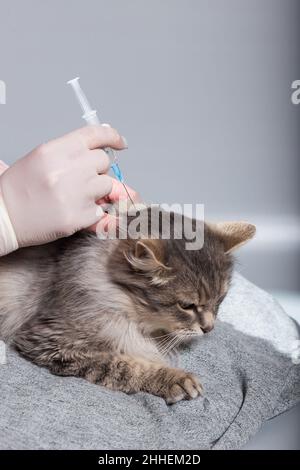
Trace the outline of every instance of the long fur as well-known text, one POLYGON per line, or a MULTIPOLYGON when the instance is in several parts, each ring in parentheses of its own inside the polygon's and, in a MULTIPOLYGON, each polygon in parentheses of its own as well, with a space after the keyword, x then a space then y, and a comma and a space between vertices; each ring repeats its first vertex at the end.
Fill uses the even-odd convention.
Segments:
MULTIPOLYGON (((113 389, 129 393, 144 391, 161 396, 170 404, 185 398, 195 398, 201 391, 201 385, 196 377, 184 371, 170 366, 167 359, 168 353, 179 344, 201 335, 212 328, 219 305, 228 290, 233 264, 232 256, 226 252, 220 231, 205 225, 205 244, 199 251, 185 251, 184 240, 99 240, 95 235, 84 233, 43 246, 22 249, 0 259, 0 337, 9 343, 25 357, 37 364, 49 368, 54 374, 79 376, 113 389)), ((242 240, 234 233, 236 245, 242 240)))

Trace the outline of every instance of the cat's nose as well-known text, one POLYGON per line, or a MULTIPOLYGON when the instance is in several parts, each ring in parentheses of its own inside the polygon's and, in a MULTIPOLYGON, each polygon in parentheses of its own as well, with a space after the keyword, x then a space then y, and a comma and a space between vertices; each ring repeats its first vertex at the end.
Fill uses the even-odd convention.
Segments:
POLYGON ((210 332, 214 327, 214 317, 212 313, 210 312, 205 312, 205 313, 202 317, 200 322, 200 326, 203 332, 206 333, 210 332))
POLYGON ((202 329, 204 333, 208 333, 209 332, 214 328, 214 324, 213 323, 209 323, 202 325, 201 323, 201 329, 202 329))

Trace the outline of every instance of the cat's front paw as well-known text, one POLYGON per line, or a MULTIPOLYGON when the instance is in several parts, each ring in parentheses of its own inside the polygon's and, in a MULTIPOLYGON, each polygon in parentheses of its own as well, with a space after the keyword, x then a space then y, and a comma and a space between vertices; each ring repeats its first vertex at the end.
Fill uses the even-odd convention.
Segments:
POLYGON ((188 373, 182 370, 178 369, 172 369, 166 374, 164 386, 161 390, 162 394, 161 396, 165 399, 167 404, 173 404, 185 399, 192 399, 196 398, 203 393, 203 389, 201 384, 198 378, 194 374, 188 373))

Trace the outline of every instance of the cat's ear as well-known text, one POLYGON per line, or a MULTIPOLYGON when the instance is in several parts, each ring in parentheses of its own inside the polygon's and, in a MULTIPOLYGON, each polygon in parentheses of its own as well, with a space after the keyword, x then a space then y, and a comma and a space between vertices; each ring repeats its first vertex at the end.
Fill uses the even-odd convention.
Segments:
POLYGON ((213 224, 211 226, 215 232, 219 235, 222 242, 224 246, 225 253, 230 253, 239 247, 245 244, 248 240, 252 239, 255 234, 256 230, 255 226, 249 223, 241 221, 236 222, 224 222, 213 224))
POLYGON ((150 274, 156 276, 156 277, 171 269, 164 264, 164 248, 162 240, 156 239, 142 239, 136 241, 134 251, 130 253, 124 253, 127 260, 130 264, 135 270, 150 274))
POLYGON ((137 240, 135 247, 135 256, 139 259, 147 259, 153 262, 158 265, 162 263, 164 258, 164 253, 162 244, 161 240, 147 239, 137 240))

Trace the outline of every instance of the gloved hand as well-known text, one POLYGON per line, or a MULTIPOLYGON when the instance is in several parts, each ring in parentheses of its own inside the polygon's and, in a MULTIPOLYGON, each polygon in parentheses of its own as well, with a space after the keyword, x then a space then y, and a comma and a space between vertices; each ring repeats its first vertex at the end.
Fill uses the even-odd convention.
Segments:
POLYGON ((88 126, 40 146, 6 170, 0 177, 0 191, 19 247, 46 243, 61 237, 68 236, 79 230, 90 226, 98 222, 104 214, 102 209, 96 202, 109 194, 113 186, 113 179, 105 174, 109 169, 110 163, 108 156, 101 148, 109 147, 119 150, 127 147, 126 141, 112 128, 108 126, 88 126))
MULTIPOLYGON (((131 207, 131 202, 128 198, 127 192, 124 188, 123 184, 116 180, 117 179, 112 179, 112 189, 110 193, 106 196, 97 201, 97 204, 103 205, 104 207, 108 204, 109 205, 116 206, 117 209, 125 210, 131 207)), ((109 237, 110 234, 114 235, 116 229, 119 225, 119 216, 105 213, 99 222, 90 227, 89 226, 89 230, 95 232, 102 238, 109 237)), ((131 199, 134 203, 135 208, 138 208, 138 205, 141 201, 139 194, 127 185, 126 184, 126 188, 129 194, 131 199)))

